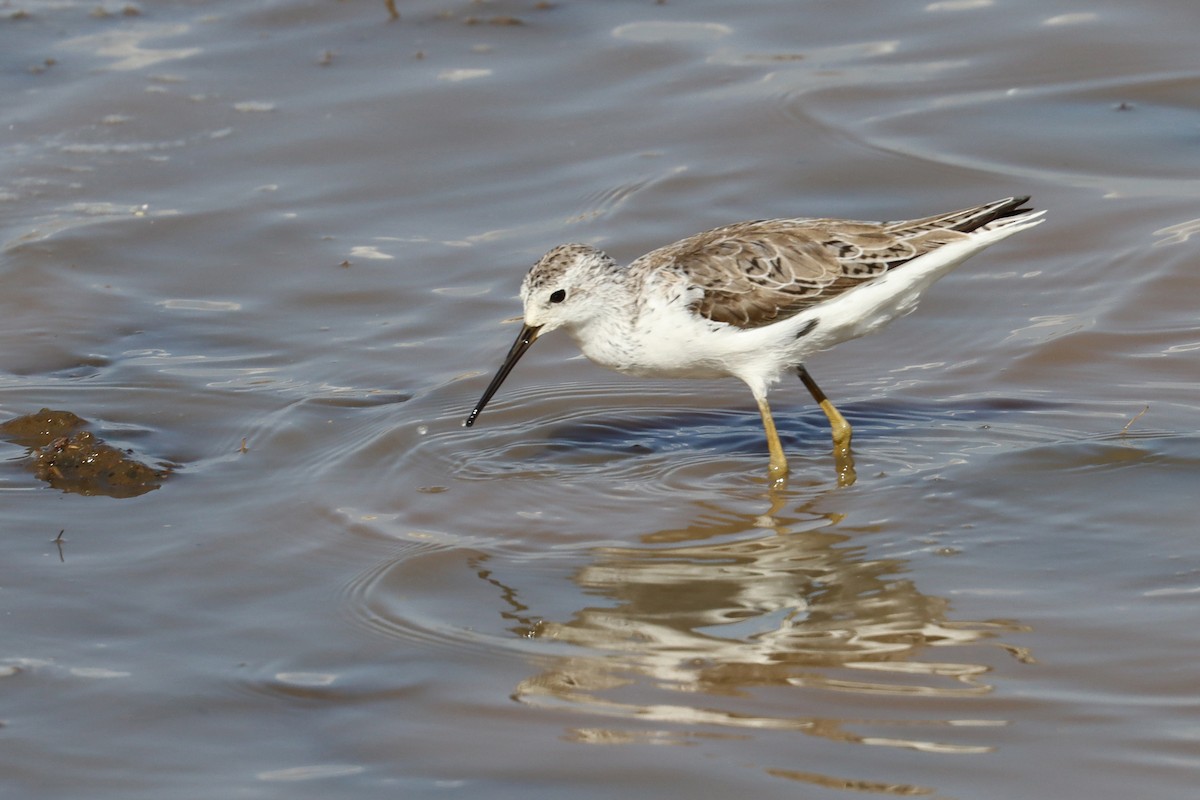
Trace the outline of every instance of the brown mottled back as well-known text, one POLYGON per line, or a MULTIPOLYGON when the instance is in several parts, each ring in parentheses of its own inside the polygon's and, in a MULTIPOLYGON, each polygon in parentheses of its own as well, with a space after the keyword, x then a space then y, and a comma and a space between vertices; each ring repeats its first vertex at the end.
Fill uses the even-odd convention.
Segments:
POLYGON ((823 302, 990 223, 1023 212, 1019 207, 1029 198, 1015 198, 923 219, 890 223, 858 222, 824 219, 762 220, 739 223, 698 234, 644 255, 629 266, 632 272, 675 271, 704 292, 692 310, 710 319, 744 328, 760 327, 791 316, 819 302, 823 302))

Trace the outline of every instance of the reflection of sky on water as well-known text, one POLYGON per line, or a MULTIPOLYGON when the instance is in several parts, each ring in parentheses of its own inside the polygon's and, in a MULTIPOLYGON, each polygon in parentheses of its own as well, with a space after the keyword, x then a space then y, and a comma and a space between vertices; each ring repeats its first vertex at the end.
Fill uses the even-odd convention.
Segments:
POLYGON ((198 47, 166 48, 152 48, 143 46, 147 40, 181 36, 188 33, 190 26, 186 24, 159 24, 142 22, 133 26, 75 37, 61 43, 60 47, 71 52, 92 53, 108 58, 114 59, 107 68, 114 71, 134 71, 164 62, 185 59, 200 53, 202 49, 198 47))

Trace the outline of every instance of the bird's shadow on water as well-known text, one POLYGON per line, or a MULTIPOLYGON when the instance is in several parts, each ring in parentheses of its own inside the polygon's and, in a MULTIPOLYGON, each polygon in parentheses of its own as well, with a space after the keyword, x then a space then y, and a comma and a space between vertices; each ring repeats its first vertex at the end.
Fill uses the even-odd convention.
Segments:
MULTIPOLYGON (((700 449, 737 455, 761 455, 764 451, 764 434, 761 419, 756 409, 704 410, 663 410, 656 408, 636 407, 614 412, 599 412, 556 425, 546 434, 541 456, 567 460, 583 455, 641 455, 687 449, 700 449)), ((978 427, 1001 421, 1012 414, 1061 409, 1063 404, 1027 399, 992 397, 954 401, 921 402, 908 399, 877 399, 838 406, 852 425, 856 443, 860 446, 881 435, 893 439, 910 434, 918 435, 932 427, 949 424, 978 427)), ((829 443, 830 425, 822 411, 815 406, 781 405, 775 409, 775 419, 784 449, 800 449, 829 443)))

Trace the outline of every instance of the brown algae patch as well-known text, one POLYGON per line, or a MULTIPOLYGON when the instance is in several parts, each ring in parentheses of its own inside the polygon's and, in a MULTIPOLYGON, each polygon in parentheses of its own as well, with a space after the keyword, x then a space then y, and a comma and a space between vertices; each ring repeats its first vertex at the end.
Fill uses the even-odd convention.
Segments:
POLYGON ((118 498, 136 497, 158 488, 172 470, 150 467, 132 458, 131 453, 109 445, 85 428, 88 422, 71 412, 44 408, 35 413, 15 418, 0 424, 0 437, 30 450, 26 467, 39 479, 56 489, 88 496, 100 495, 118 498))

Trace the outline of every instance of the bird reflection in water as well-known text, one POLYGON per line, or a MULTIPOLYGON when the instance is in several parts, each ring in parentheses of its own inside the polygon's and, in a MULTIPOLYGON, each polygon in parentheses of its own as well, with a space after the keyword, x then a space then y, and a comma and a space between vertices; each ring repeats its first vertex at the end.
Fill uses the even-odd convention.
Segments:
MULTIPOLYGON (((646 741, 684 743, 702 725, 706 736, 734 735, 727 729, 794 730, 838 741, 950 753, 989 753, 991 746, 967 743, 949 729, 1006 725, 1000 719, 847 719, 847 692, 877 698, 964 699, 991 693, 987 664, 972 663, 941 649, 981 643, 998 645, 1020 660, 1031 660, 1023 650, 996 641, 997 634, 1025 630, 1010 622, 966 622, 950 620, 947 600, 922 593, 904 574, 903 560, 869 558, 861 540, 870 530, 839 531, 837 517, 803 510, 781 519, 778 501, 770 514, 750 520, 713 508, 706 521, 684 529, 645 535, 642 547, 602 546, 591 551, 592 559, 571 577, 583 595, 597 600, 562 622, 535 617, 517 601, 517 591, 506 589, 513 633, 578 646, 578 652, 553 658, 547 667, 517 685, 513 699, 533 706, 568 709, 628 720, 630 727, 573 728, 571 738, 593 742, 646 741), (874 729, 896 726, 904 735, 862 735, 851 730, 865 726, 874 729), (645 729, 646 723, 669 725, 672 729, 645 729)), ((823 776, 798 772, 789 777, 821 783, 823 776)), ((946 712, 945 704, 928 708, 930 716, 946 712)), ((485 570, 482 575, 498 586, 503 585, 485 570)))

